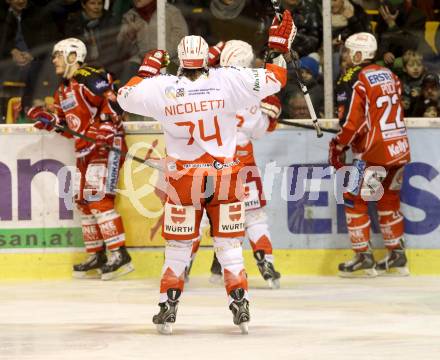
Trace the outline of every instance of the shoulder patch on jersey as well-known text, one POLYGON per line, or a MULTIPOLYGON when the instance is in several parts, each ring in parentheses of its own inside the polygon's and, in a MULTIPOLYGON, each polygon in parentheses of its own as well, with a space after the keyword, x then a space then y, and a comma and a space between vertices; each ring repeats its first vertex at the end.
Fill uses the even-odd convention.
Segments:
POLYGON ((179 88, 175 88, 177 87, 170 85, 172 86, 167 86, 165 89, 165 96, 170 99, 172 100, 176 100, 179 97, 184 97, 185 95, 185 88, 181 87, 179 88))
POLYGON ((97 95, 102 95, 106 90, 111 89, 111 85, 108 80, 105 70, 101 69, 94 68, 94 67, 87 66, 79 69, 75 72, 74 77, 78 83, 83 84, 90 90, 97 95))

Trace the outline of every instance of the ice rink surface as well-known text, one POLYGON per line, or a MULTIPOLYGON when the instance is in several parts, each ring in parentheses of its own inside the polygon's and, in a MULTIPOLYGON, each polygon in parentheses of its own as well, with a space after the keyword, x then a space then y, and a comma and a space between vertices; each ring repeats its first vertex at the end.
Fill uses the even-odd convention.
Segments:
POLYGON ((232 315, 227 307, 224 289, 210 284, 206 278, 192 278, 181 301, 173 336, 158 335, 150 319, 157 312, 158 280, 121 280, 110 282, 95 280, 79 280, 52 282, 0 282, 0 358, 9 360, 26 359, 62 360, 107 359, 131 360, 136 359, 198 359, 245 360, 250 359, 329 360, 333 359, 440 360, 440 277, 381 278, 371 279, 341 279, 330 277, 282 277, 282 290, 266 290, 261 279, 251 278, 251 319, 249 335, 241 335, 238 328, 232 324, 232 315))

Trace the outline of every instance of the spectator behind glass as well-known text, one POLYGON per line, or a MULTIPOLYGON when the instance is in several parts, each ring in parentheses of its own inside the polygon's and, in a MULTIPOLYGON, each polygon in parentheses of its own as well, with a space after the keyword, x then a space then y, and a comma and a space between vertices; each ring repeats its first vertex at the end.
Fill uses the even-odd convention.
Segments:
POLYGON ((1 60, 0 67, 0 81, 24 81, 25 85, 22 96, 22 102, 23 108, 31 107, 33 96, 42 96, 46 95, 42 86, 43 80, 47 80, 45 77, 46 73, 42 71, 44 64, 50 66, 49 59, 50 54, 53 43, 58 39, 58 32, 48 7, 37 8, 30 1, 24 0, 5 0, 9 6, 8 11, 4 14, 4 18, 0 20, 0 56, 1 60))
POLYGON ((423 117, 430 106, 436 106, 438 109, 440 102, 440 82, 439 75, 432 73, 428 73, 423 77, 422 84, 422 96, 420 96, 415 105, 414 114, 415 117, 423 117))
POLYGON ((288 101, 287 114, 290 119, 308 119, 311 117, 310 116, 306 102, 303 94, 298 92, 295 92, 289 96, 288 101))
MULTIPOLYGON (((319 117, 323 115, 324 106, 323 91, 322 79, 319 72, 319 62, 311 56, 307 56, 300 59, 300 75, 309 92, 314 108, 319 117)), ((301 90, 297 87, 298 91, 301 90)))
MULTIPOLYGON (((146 52, 157 48, 157 13, 156 9, 157 5, 156 0, 133 0, 134 8, 130 10, 123 15, 121 27, 117 38, 117 42, 121 52, 129 54, 129 60, 123 71, 121 78, 123 83, 136 74, 146 52)), ((170 56, 171 61, 177 64, 177 46, 181 39, 188 34, 188 26, 182 14, 179 9, 172 5, 166 3, 166 49, 170 56)))
POLYGON ((67 37, 75 37, 81 39, 85 44, 88 50, 86 61, 89 65, 98 66, 104 66, 107 70, 117 71, 115 63, 119 53, 114 45, 114 40, 120 30, 110 12, 104 10, 104 0, 81 0, 81 4, 82 10, 69 14, 65 31, 67 37))
POLYGON ((360 32, 371 32, 369 19, 362 7, 349 0, 331 0, 331 9, 332 15, 331 19, 332 23, 333 65, 333 74, 340 74, 340 62, 342 46, 346 39, 352 34, 360 32))
MULTIPOLYGON (((323 81, 320 64, 320 57, 318 53, 312 53, 308 56, 300 58, 299 63, 299 74, 303 82, 307 87, 310 97, 316 113, 320 117, 324 117, 324 102, 323 81)), ((283 116, 292 116, 292 111, 288 109, 290 108, 289 102, 294 101, 292 98, 297 94, 300 96, 304 97, 302 92, 295 79, 296 75, 292 63, 287 63, 288 79, 294 79, 287 82, 286 87, 281 92, 281 99, 284 111, 283 116)), ((302 105, 302 100, 296 99, 295 102, 302 105)), ((299 116, 302 111, 300 108, 295 116, 299 116)), ((305 118, 309 118, 308 109, 305 114, 305 118)))
POLYGON ((438 103, 429 101, 426 105, 425 110, 423 116, 426 117, 431 118, 435 118, 440 116, 440 111, 439 105, 438 103))
MULTIPOLYGON (((257 57, 262 57, 266 41, 268 28, 271 24, 274 15, 274 11, 269 1, 247 0, 212 0, 209 7, 210 13, 207 20, 209 26, 207 40, 210 44, 215 44, 220 41, 226 41, 234 39, 238 39, 251 44, 257 57)), ((200 35, 205 37, 205 33, 200 35)))
POLYGON ((282 0, 282 7, 291 11, 294 22, 297 28, 297 34, 291 47, 299 54, 300 58, 313 52, 317 52, 322 41, 322 15, 319 8, 314 1, 296 0, 282 0))
POLYGON ((414 7, 411 0, 381 0, 381 4, 379 11, 381 16, 377 25, 376 30, 379 46, 377 56, 387 66, 392 67, 400 74, 402 65, 401 58, 406 50, 417 50, 424 54, 432 53, 424 39, 425 24, 426 18, 422 11, 414 7))
POLYGON ((369 19, 362 7, 348 0, 331 0, 332 24, 332 30, 333 44, 338 46, 346 40, 352 34, 360 32, 370 32, 370 26, 369 19))
POLYGON ((404 54, 402 58, 403 70, 403 74, 401 77, 403 88, 402 101, 406 116, 412 116, 416 102, 421 95, 421 91, 422 81, 425 70, 423 63, 423 56, 419 53, 411 50, 407 50, 404 54))

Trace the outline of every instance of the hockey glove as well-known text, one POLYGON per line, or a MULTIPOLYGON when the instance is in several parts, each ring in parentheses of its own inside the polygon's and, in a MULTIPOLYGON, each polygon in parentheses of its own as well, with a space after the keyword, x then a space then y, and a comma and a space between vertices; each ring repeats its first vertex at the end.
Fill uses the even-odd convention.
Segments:
POLYGON ((170 61, 168 52, 163 50, 152 50, 145 54, 143 61, 138 71, 138 76, 143 78, 155 76, 159 74, 161 68, 167 67, 170 61))
POLYGON ((276 119, 280 116, 282 107, 281 103, 279 99, 276 95, 271 95, 261 100, 260 107, 262 112, 272 118, 276 118, 276 119))
POLYGON ((225 42, 221 41, 214 46, 209 47, 208 62, 208 66, 211 67, 219 65, 221 53, 225 45, 225 42))
POLYGON ((41 130, 51 131, 54 129, 57 122, 57 116, 54 114, 46 111, 43 107, 40 106, 36 107, 31 107, 27 113, 27 117, 34 121, 34 127, 41 130))
POLYGON ((269 30, 269 34, 268 45, 269 48, 284 54, 290 51, 292 43, 297 33, 297 29, 293 21, 290 11, 285 10, 282 17, 282 21, 280 22, 277 17, 275 17, 269 30))
POLYGON ((344 163, 342 159, 342 158, 346 150, 348 150, 348 146, 345 146, 339 143, 336 138, 334 138, 330 141, 329 146, 329 156, 328 160, 330 165, 331 165, 337 170, 346 165, 344 163))
POLYGON ((282 107, 281 103, 279 99, 276 95, 270 95, 262 100, 260 104, 261 111, 268 116, 269 120, 269 124, 267 130, 269 132, 274 131, 277 125, 277 120, 280 116, 282 107))

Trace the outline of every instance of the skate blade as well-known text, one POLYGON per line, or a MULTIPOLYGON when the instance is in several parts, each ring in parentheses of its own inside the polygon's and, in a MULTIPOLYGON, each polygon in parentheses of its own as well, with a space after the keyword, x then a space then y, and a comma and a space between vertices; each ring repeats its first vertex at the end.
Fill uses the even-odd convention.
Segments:
POLYGON ((223 282, 223 276, 218 274, 211 274, 210 279, 209 277, 209 282, 213 284, 222 284, 223 282))
POLYGON ((279 289, 280 287, 280 280, 278 279, 268 279, 267 282, 270 288, 273 289, 279 289))
POLYGON ((159 333, 165 335, 171 335, 172 333, 172 324, 170 323, 165 323, 163 324, 156 324, 156 328, 159 333))
POLYGON ((352 272, 347 272, 339 271, 338 276, 344 278, 373 278, 378 276, 377 272, 375 268, 370 268, 372 269, 362 269, 352 272))
POLYGON ((117 270, 116 271, 103 274, 102 273, 101 280, 102 280, 106 281, 118 278, 131 272, 134 271, 134 267, 131 262, 122 266, 117 270))
POLYGON ((245 335, 249 334, 248 333, 248 326, 249 322, 243 322, 238 325, 240 329, 242 334, 245 335))
POLYGON ((409 270, 407 266, 403 266, 405 267, 397 267, 391 268, 387 270, 377 270, 377 272, 379 276, 388 277, 406 277, 410 275, 410 274, 409 270))
POLYGON ((72 271, 72 277, 76 279, 100 279, 102 275, 101 271, 98 269, 96 270, 90 270, 86 272, 76 271, 72 271))

